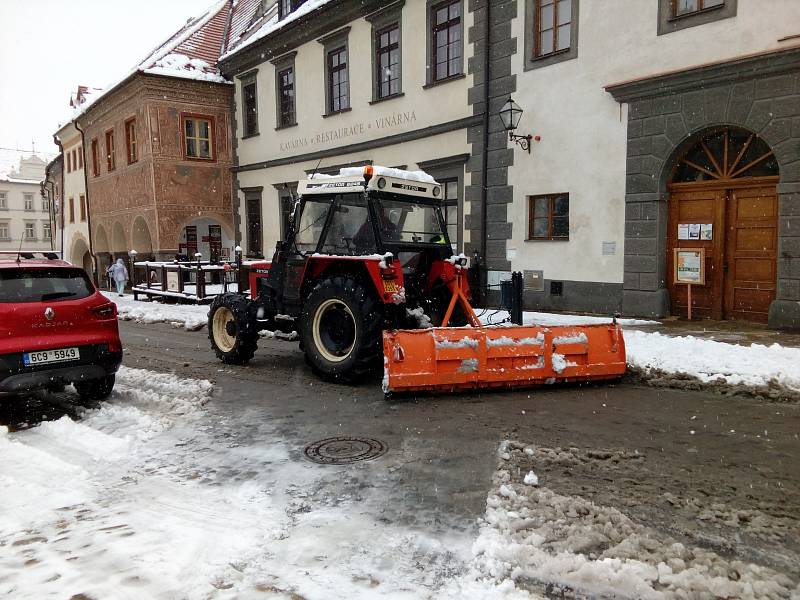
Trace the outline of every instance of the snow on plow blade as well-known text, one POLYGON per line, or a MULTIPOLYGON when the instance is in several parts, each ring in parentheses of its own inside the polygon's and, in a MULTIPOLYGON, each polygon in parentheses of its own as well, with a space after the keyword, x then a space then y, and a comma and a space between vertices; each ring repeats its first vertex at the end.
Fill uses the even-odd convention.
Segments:
POLYGON ((383 335, 385 372, 384 389, 385 393, 417 391, 451 391, 472 389, 525 387, 571 381, 588 381, 618 378, 624 374, 626 362, 624 341, 621 328, 615 323, 577 326, 516 326, 440 328, 386 331, 383 335))

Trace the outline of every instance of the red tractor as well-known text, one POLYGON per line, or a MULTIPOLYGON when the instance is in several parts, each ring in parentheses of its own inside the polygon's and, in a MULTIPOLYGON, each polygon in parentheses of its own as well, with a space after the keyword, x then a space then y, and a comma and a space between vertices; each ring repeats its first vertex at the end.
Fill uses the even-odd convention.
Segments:
MULTIPOLYGON (((373 172, 372 167, 365 167, 363 174, 309 179, 299 183, 300 198, 295 207, 286 239, 278 243, 272 261, 251 265, 250 298, 234 293, 219 295, 209 307, 209 335, 212 347, 222 362, 240 364, 251 359, 256 349, 259 329, 297 333, 308 363, 322 378, 349 381, 382 366, 382 331, 390 329, 417 328, 424 325, 448 326, 441 322, 452 296, 443 277, 467 261, 462 257, 454 257, 441 209, 442 187, 428 178, 407 179, 373 172)), ((454 310, 450 322, 456 326, 468 323, 462 310, 454 310)), ((404 173, 386 170, 395 175, 404 173)))
POLYGON ((384 391, 449 390, 481 387, 510 387, 560 381, 619 377, 625 370, 624 344, 618 325, 543 328, 534 326, 483 327, 470 306, 465 270, 467 258, 454 255, 442 211, 442 187, 426 175, 368 166, 361 170, 348 169, 338 176, 313 177, 299 184, 300 199, 295 204, 287 237, 278 243, 272 261, 250 265, 250 296, 231 292, 217 296, 210 306, 208 328, 212 348, 224 363, 244 364, 254 356, 260 329, 297 334, 309 365, 320 377, 335 381, 354 381, 384 365, 384 391))

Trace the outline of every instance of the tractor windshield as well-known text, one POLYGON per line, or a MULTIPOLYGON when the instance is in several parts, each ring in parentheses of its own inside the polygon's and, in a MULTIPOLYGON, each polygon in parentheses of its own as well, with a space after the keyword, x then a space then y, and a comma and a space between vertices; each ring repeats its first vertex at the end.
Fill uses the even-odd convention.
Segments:
POLYGON ((442 228, 438 210, 434 205, 419 203, 407 200, 395 200, 383 198, 376 200, 375 204, 379 222, 379 231, 384 242, 423 243, 446 244, 446 238, 442 228))

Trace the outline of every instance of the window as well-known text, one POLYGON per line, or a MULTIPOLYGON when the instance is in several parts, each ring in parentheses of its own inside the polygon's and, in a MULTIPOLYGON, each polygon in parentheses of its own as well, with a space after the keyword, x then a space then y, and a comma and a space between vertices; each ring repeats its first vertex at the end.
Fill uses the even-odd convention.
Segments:
POLYGON ((80 210, 80 221, 86 221, 86 200, 84 194, 80 194, 79 198, 80 210))
POLYGON ((136 126, 136 118, 131 118, 125 122, 125 132, 127 156, 127 163, 130 164, 137 162, 138 158, 137 149, 136 126))
POLYGON ((443 208, 444 216, 447 228, 448 238, 456 250, 458 242, 459 218, 459 179, 449 179, 439 180, 443 190, 443 208))
POLYGON ((0 209, 6 209, 8 208, 7 203, 7 192, 3 191, 0 191, 0 209))
POLYGON ((449 0, 430 7, 430 49, 429 66, 430 72, 429 83, 434 83, 461 75, 463 71, 462 50, 462 0, 449 0))
POLYGON ((558 52, 569 50, 571 37, 571 0, 536 0, 534 4, 536 8, 534 56, 539 57, 546 56, 558 52))
POLYGON ((83 169, 83 150, 81 145, 77 149, 78 165, 78 169, 83 169))
POLYGON ((71 167, 72 171, 78 170, 77 169, 77 149, 73 149, 71 153, 71 167))
POLYGON ((50 210, 50 199, 46 197, 42 197, 42 211, 45 212, 49 212, 50 210))
POLYGON ((335 195, 333 206, 333 213, 328 220, 330 224, 327 230, 326 237, 321 248, 322 254, 347 255, 362 255, 376 253, 376 239, 366 199, 361 195, 355 194, 335 195))
POLYGON ((95 177, 99 176, 100 172, 99 165, 99 156, 98 141, 95 137, 91 142, 92 170, 95 177))
POLYGON ((211 118, 191 115, 183 117, 184 125, 183 129, 185 145, 184 149, 186 158, 213 160, 212 141, 212 122, 211 118))
POLYGON ((0 222, 0 241, 8 241, 11 239, 9 226, 9 222, 0 222))
POLYGON ((110 172, 115 169, 115 155, 114 134, 113 130, 108 130, 105 135, 106 148, 107 170, 110 172))
POLYGON ((252 256, 262 256, 262 245, 261 190, 245 190, 245 197, 247 225, 247 255, 252 256))
POLYGON ((278 121, 279 127, 286 127, 296 124, 295 101, 294 67, 289 67, 278 72, 277 77, 278 81, 279 107, 279 114, 278 121))
POLYGON ((0 270, 0 302, 51 302, 63 300, 74 300, 88 297, 94 293, 95 289, 84 269, 59 267, 54 269, 42 268, 29 269, 25 268, 0 270))
POLYGON ((658 0, 658 36, 679 30, 736 16, 737 12, 737 0, 658 0))
POLYGON ((242 82, 243 110, 243 129, 245 137, 259 134, 258 127, 257 90, 256 78, 254 76, 242 82))
POLYGON ((526 0, 525 43, 525 61, 524 66, 526 70, 542 67, 559 62, 576 58, 578 54, 578 14, 579 0, 526 0))
POLYGON ((43 239, 46 240, 50 240, 51 238, 51 224, 48 222, 42 224, 43 232, 43 239))
POLYGON ((376 59, 376 99, 383 99, 400 94, 400 28, 397 22, 375 33, 376 59))
POLYGON ((726 0, 672 0, 671 13, 671 17, 678 17, 704 10, 724 6, 726 0))
POLYGON ((328 114, 339 112, 349 108, 349 92, 348 71, 347 60, 348 62, 347 47, 343 46, 328 52, 327 57, 328 87, 328 114))
POLYGON ((278 4, 279 10, 279 19, 282 19, 288 15, 302 5, 306 0, 279 0, 278 4))
POLYGON ((35 223, 26 222, 25 225, 25 239, 32 240, 36 240, 36 234, 35 223))
POLYGON ((34 211, 34 198, 32 193, 23 193, 24 205, 24 211, 34 211))
POLYGON ((66 154, 66 168, 68 174, 72 171, 71 154, 72 153, 68 152, 66 154))
POLYGON ((528 239, 569 239, 569 194, 564 194, 529 196, 529 218, 528 239))
POLYGON ((70 197, 68 202, 69 206, 69 222, 74 224, 75 220, 75 213, 74 198, 70 197))

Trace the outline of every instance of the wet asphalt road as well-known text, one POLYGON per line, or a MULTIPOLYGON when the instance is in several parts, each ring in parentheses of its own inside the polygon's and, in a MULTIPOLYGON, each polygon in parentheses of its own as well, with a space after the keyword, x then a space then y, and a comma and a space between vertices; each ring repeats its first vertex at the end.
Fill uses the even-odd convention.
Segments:
MULTIPOLYGON (((244 368, 220 364, 209 349, 206 331, 189 332, 163 324, 120 323, 127 366, 211 380, 217 387, 209 409, 218 417, 221 436, 249 445, 270 443, 270 436, 278 436, 299 459, 308 443, 334 436, 366 436, 384 441, 389 449, 386 456, 371 463, 353 466, 354 478, 342 477, 340 487, 369 485, 364 479, 377 474, 391 492, 381 518, 434 531, 440 528, 470 530, 483 513, 501 439, 512 439, 546 448, 578 447, 587 459, 579 464, 546 463, 536 466, 542 484, 562 494, 584 496, 599 503, 615 506, 631 517, 669 532, 674 537, 798 574, 800 527, 800 412, 797 405, 624 384, 410 398, 388 401, 383 398, 379 377, 356 386, 334 385, 315 379, 294 342, 262 340, 254 360, 244 368), (619 461, 619 451, 638 452, 644 460, 619 461)), ((77 412, 60 398, 38 398, 21 403, 0 402, 0 423, 30 423, 77 412)))

